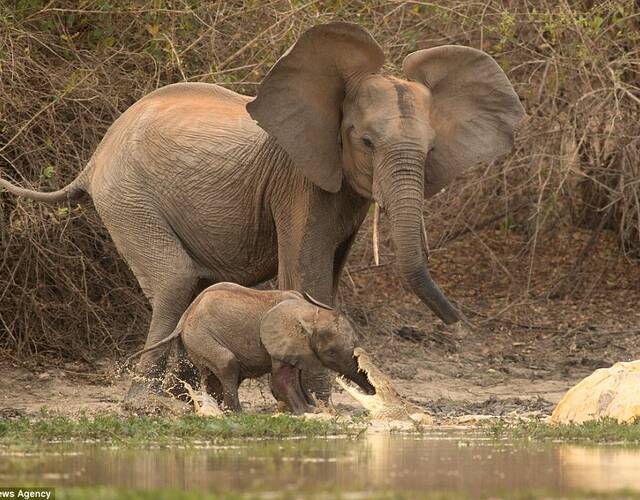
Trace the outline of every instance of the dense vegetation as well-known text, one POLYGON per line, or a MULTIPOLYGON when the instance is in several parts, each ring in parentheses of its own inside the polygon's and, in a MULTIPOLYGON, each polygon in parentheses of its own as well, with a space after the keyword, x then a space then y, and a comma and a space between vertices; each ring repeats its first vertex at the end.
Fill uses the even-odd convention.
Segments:
MULTIPOLYGON (((509 75, 530 117, 518 134, 516 151, 499 164, 476 167, 445 193, 426 203, 427 224, 438 231, 433 245, 440 248, 461 232, 489 226, 522 235, 531 277, 534 272, 539 243, 562 228, 591 227, 594 237, 584 248, 585 254, 601 231, 615 231, 621 252, 633 258, 640 254, 640 120, 640 12, 634 0, 606 1, 489 0, 482 2, 315 1, 169 1, 157 0, 140 2, 11 0, 0 3, 0 166, 2 175, 26 186, 44 190, 57 189, 71 180, 84 166, 109 125, 132 103, 160 85, 181 81, 211 81, 249 95, 272 64, 307 27, 338 18, 357 22, 369 29, 387 53, 387 71, 397 72, 402 58, 413 50, 443 44, 466 44, 492 53, 509 75)), ((73 206, 46 206, 0 193, 0 350, 86 357, 99 352, 128 349, 146 328, 149 307, 90 204, 73 206)))
POLYGON ((122 445, 140 446, 182 444, 197 441, 218 442, 235 438, 269 438, 278 439, 294 437, 325 437, 329 435, 357 434, 364 429, 362 422, 310 419, 285 415, 233 415, 205 418, 189 415, 178 418, 162 417, 146 417, 132 416, 124 417, 109 413, 73 418, 43 412, 37 416, 0 420, 0 445, 19 444, 23 446, 31 446, 49 442, 79 442, 92 441, 122 445))
POLYGON ((503 420, 496 420, 488 428, 494 437, 509 437, 518 439, 541 440, 552 440, 571 441, 589 443, 620 443, 635 444, 640 443, 640 421, 629 423, 619 423, 612 419, 602 419, 594 421, 589 421, 579 424, 552 425, 539 420, 524 420, 513 423, 509 423, 503 420))

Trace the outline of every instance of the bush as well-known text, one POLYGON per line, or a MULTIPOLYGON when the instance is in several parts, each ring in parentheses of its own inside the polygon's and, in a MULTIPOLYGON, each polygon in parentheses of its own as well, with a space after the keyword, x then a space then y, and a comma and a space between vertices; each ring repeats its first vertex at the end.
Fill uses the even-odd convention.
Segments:
MULTIPOLYGON (((491 225, 525 233, 532 263, 540 237, 561 227, 587 226, 597 231, 615 229, 622 250, 630 256, 640 256, 640 165, 638 157, 640 102, 640 15, 634 1, 577 2, 515 1, 459 2, 297 1, 143 2, 134 7, 98 0, 88 2, 22 0, 0 6, 0 159, 3 176, 42 191, 56 189, 68 183, 83 167, 112 121, 131 104, 158 86, 183 80, 215 82, 242 93, 253 94, 256 84, 285 49, 309 26, 335 19, 351 20, 369 29, 388 54, 388 71, 397 72, 403 57, 413 50, 447 43, 471 45, 491 53, 509 75, 530 117, 520 132, 514 153, 495 165, 475 167, 446 191, 426 204, 427 225, 438 235, 434 245, 441 246, 463 230, 491 225)), ((89 357, 106 350, 126 349, 139 340, 148 320, 148 305, 89 203, 70 207, 46 206, 2 194, 0 207, 2 260, 0 270, 0 347, 22 352, 89 357)))

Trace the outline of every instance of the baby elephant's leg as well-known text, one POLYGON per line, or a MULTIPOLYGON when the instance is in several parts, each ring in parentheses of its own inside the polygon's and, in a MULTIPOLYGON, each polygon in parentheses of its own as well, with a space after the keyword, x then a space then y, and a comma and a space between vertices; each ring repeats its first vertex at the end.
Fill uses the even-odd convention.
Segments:
POLYGON ((231 351, 216 342, 208 342, 200 345, 195 348, 196 353, 204 362, 206 367, 216 376, 220 383, 222 391, 222 397, 225 409, 235 412, 241 412, 242 410, 239 400, 238 393, 238 389, 240 381, 240 367, 236 357, 231 351))
POLYGON ((313 409, 301 386, 300 379, 300 371, 296 368, 288 364, 273 360, 272 366, 271 385, 272 393, 277 400, 285 403, 293 413, 298 414, 306 413, 312 411, 313 409))
POLYGON ((200 375, 200 386, 202 391, 214 397, 218 405, 222 407, 224 403, 224 394, 221 382, 214 372, 213 373, 209 367, 209 363, 207 359, 196 353, 196 351, 200 352, 200 349, 193 350, 193 345, 192 349, 187 351, 190 359, 197 368, 200 375))
POLYGON ((216 398, 216 402, 211 396, 212 387, 210 385, 210 381, 215 381, 218 385, 213 384, 213 390, 220 390, 220 383, 216 376, 206 367, 200 367, 199 371, 200 373, 201 399, 199 409, 199 414, 205 416, 218 416, 222 414, 220 407, 222 402, 216 398))
POLYGON ((206 377, 206 381, 203 380, 203 383, 207 389, 208 394, 214 397, 218 404, 218 405, 222 406, 224 403, 224 394, 221 382, 215 374, 209 372, 209 375, 206 377))

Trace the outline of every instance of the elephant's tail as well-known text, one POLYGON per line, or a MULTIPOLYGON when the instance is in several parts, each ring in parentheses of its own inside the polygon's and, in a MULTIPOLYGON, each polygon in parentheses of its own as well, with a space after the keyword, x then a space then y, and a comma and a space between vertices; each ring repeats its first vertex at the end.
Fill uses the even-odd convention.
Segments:
POLYGON ((157 348, 163 345, 168 343, 177 338, 181 335, 184 321, 185 314, 180 320, 178 324, 172 333, 167 337, 161 340, 150 346, 144 348, 138 351, 126 358, 124 363, 124 367, 128 366, 132 359, 157 348))
POLYGON ((86 192, 86 180, 88 168, 85 168, 71 183, 59 190, 52 192, 42 192, 28 189, 17 186, 4 179, 0 178, 0 187, 17 196, 28 198, 36 201, 48 203, 53 203, 66 201, 71 202, 75 201, 82 197, 86 192))
POLYGON ((127 357, 124 363, 123 367, 126 368, 133 358, 134 358, 168 343, 182 335, 184 323, 192 310, 197 307, 203 296, 213 287, 209 287, 200 293, 186 309, 172 333, 167 337, 150 346, 144 348, 127 357))

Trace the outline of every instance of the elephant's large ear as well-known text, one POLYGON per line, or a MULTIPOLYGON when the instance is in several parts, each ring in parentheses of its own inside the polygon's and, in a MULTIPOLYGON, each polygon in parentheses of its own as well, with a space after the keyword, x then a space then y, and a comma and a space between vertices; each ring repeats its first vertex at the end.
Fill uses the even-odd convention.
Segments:
POLYGON ((495 60, 483 51, 463 46, 442 46, 418 51, 407 56, 403 62, 403 70, 409 79, 422 83, 430 90, 433 100, 430 116, 430 122, 436 134, 433 147, 428 156, 425 188, 439 190, 469 166, 482 162, 489 162, 512 150, 514 130, 524 117, 525 113, 519 99, 507 77, 495 60))
POLYGON ((336 192, 341 188, 342 166, 339 139, 342 104, 347 87, 364 75, 378 71, 384 61, 383 51, 367 31, 355 24, 340 21, 313 27, 304 33, 300 38, 273 66, 258 88, 257 97, 247 104, 247 110, 263 129, 276 139, 289 155, 296 167, 300 168, 305 176, 315 184, 326 191, 336 192))
POLYGON ((260 339, 265 348, 272 358, 288 363, 301 369, 315 357, 310 344, 317 308, 300 299, 291 299, 279 303, 267 312, 263 318, 260 328, 260 339))

